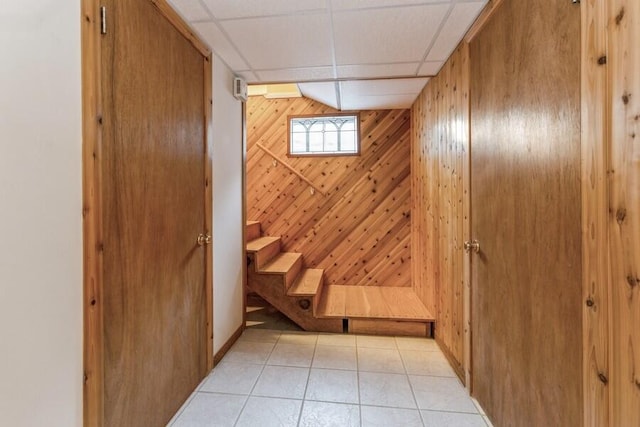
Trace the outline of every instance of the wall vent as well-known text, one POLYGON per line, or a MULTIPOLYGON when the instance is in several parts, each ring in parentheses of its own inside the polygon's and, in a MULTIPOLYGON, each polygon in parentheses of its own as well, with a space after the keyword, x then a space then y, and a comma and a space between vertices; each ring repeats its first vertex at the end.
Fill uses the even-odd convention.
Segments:
POLYGON ((233 93, 235 98, 244 102, 248 101, 247 100, 247 84, 245 80, 239 77, 235 77, 233 83, 233 93))

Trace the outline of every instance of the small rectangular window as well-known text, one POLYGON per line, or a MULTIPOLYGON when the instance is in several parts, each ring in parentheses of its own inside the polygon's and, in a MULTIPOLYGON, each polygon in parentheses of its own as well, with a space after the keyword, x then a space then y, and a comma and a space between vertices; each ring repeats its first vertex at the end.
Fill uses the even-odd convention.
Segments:
POLYGON ((331 115, 297 116, 289 116, 289 145, 288 150, 290 156, 315 156, 326 155, 335 156, 358 155, 360 142, 359 131, 359 114, 333 114, 331 115))

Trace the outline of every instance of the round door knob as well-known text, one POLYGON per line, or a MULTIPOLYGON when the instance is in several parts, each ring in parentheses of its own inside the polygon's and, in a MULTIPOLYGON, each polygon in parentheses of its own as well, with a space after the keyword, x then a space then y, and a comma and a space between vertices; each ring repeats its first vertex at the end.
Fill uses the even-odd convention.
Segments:
POLYGON ((472 251, 476 253, 480 253, 480 245, 478 241, 474 239, 475 240, 464 242, 464 248, 465 252, 469 253, 472 251))

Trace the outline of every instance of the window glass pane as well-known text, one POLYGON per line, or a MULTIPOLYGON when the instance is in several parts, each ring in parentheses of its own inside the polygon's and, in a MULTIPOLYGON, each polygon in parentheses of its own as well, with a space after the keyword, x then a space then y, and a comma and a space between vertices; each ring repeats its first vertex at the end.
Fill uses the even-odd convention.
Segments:
POLYGON ((304 153, 306 150, 306 134, 302 133, 294 133, 293 135, 292 133, 291 144, 291 151, 294 152, 300 152, 304 153))
POLYGON ((322 132, 323 128, 323 123, 322 121, 318 121, 314 123, 309 127, 310 132, 322 132))
POLYGON ((341 127, 341 130, 346 131, 354 131, 355 129, 355 121, 352 120, 347 122, 341 127))
POLYGON ((341 147, 342 151, 345 151, 356 152, 355 139, 355 134, 352 132, 343 132, 341 135, 341 147))
POLYGON ((306 132, 306 128, 304 125, 297 121, 292 121, 291 130, 293 132, 306 132))
POLYGON ((323 152, 323 134, 319 132, 317 133, 311 133, 309 134, 310 146, 309 148, 310 152, 323 152))
POLYGON ((334 131, 335 132, 325 132, 325 142, 324 151, 327 152, 337 152, 338 150, 338 133, 334 131))

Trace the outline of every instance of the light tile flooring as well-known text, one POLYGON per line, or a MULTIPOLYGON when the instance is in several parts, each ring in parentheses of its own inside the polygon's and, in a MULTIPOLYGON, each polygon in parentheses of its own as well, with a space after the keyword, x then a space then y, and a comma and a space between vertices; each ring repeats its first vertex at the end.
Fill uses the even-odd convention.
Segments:
POLYGON ((173 427, 228 426, 295 426, 308 427, 331 426, 342 427, 395 426, 483 427, 491 426, 479 407, 469 396, 433 340, 417 338, 360 336, 340 334, 323 334, 263 329, 248 329, 219 364, 197 389, 169 425, 173 427))

